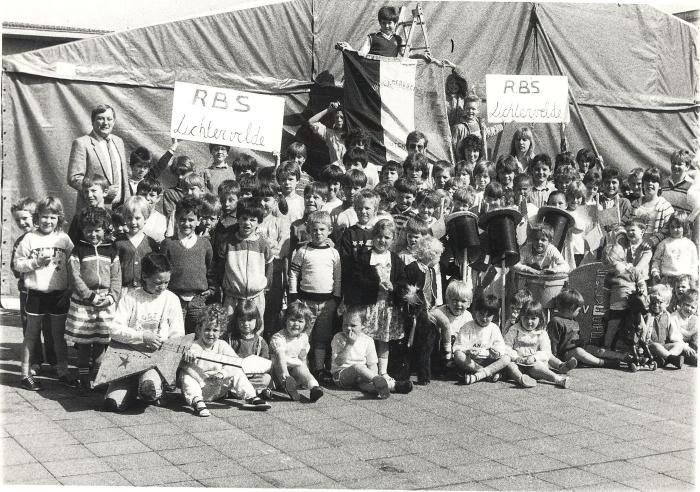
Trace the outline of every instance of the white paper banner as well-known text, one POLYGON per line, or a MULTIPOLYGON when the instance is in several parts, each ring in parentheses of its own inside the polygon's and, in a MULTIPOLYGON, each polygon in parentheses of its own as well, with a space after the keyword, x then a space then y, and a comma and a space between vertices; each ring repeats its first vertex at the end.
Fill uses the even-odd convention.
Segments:
POLYGON ((568 78, 564 76, 513 75, 487 74, 486 79, 487 107, 487 120, 489 124, 514 122, 525 123, 568 123, 570 118, 568 99, 568 78))
POLYGON ((279 152, 281 143, 284 108, 284 98, 278 96, 264 95, 183 82, 175 82, 172 111, 171 128, 171 136, 177 139, 219 144, 242 148, 247 148, 270 152, 279 152))

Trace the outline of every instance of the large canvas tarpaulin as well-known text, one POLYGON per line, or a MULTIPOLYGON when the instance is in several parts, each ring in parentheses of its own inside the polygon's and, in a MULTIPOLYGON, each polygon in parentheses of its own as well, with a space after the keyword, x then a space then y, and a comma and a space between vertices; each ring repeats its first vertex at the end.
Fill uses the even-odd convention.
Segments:
POLYGON ((447 122, 443 67, 420 60, 408 60, 380 57, 364 58, 353 52, 344 52, 344 111, 349 128, 358 127, 365 129, 370 136, 370 146, 368 150, 372 162, 382 165, 391 160, 402 162, 407 156, 405 145, 407 134, 416 129, 424 133, 430 144, 427 150, 431 160, 451 160, 450 132, 447 122))
MULTIPOLYGON (((359 47, 366 33, 377 31, 377 3, 369 0, 291 0, 268 5, 120 32, 3 58, 2 275, 1 294, 11 291, 15 284, 9 269, 13 232, 10 204, 23 194, 41 198, 52 192, 65 200, 68 214, 72 214, 75 192, 65 184, 70 141, 90 131, 89 109, 98 103, 109 103, 118 111, 115 133, 124 138, 128 152, 142 144, 158 154, 170 144, 168 133, 172 86, 176 80, 285 96, 285 142, 298 133, 300 123, 335 99, 342 98, 343 61, 333 44, 344 39, 359 47)), ((655 166, 668 172, 668 153, 677 148, 698 148, 698 50, 697 28, 647 6, 636 5, 426 2, 423 6, 434 57, 450 59, 465 71, 470 82, 483 97, 484 75, 490 73, 557 74, 553 61, 533 25, 533 9, 552 42, 588 126, 606 162, 628 169, 639 166, 655 166)), ((558 127, 551 125, 535 126, 536 149, 554 154, 558 146, 558 127)), ((574 150, 588 145, 577 114, 573 109, 568 141, 574 150)), ((178 152, 190 156, 204 166, 210 159, 205 145, 184 142, 178 152)), ((312 159, 323 159, 323 143, 306 134, 302 134, 312 159)), ((502 134, 499 152, 505 152, 516 126, 510 124, 502 134)))

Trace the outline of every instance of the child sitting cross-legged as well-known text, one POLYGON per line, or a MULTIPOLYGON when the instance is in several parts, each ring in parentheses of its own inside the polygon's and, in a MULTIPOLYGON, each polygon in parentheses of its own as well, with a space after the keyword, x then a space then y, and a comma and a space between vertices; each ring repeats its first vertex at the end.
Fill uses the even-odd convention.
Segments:
POLYGON ((683 354, 686 362, 691 365, 697 365, 697 339, 700 326, 700 318, 697 313, 698 299, 698 290, 691 289, 680 296, 677 310, 671 314, 671 320, 675 322, 679 329, 683 338, 684 345, 683 354))
MULTIPOLYGON (((228 323, 227 333, 223 337, 240 357, 244 359, 252 356, 258 360, 264 359, 270 360, 270 353, 268 344, 260 334, 263 323, 260 313, 255 303, 249 299, 238 304, 228 323)), ((267 400, 271 400, 271 391, 272 381, 271 370, 259 367, 254 370, 249 370, 247 366, 244 370, 249 380, 261 397, 267 400)))
POLYGON ((305 331, 311 317, 311 313, 308 307, 300 301, 295 301, 288 306, 282 322, 283 328, 273 335, 270 342, 273 366, 273 373, 277 386, 285 389, 292 400, 299 401, 298 384, 310 388, 309 400, 313 403, 323 396, 323 391, 309 370, 307 363, 307 358, 310 348, 309 338, 305 331))
MULTIPOLYGON (((456 368, 462 375, 465 384, 473 384, 483 379, 487 379, 494 382, 500 379, 500 372, 510 365, 511 359, 498 326, 492 322, 499 311, 499 302, 495 296, 481 294, 472 302, 472 314, 474 319, 462 325, 456 337, 453 347, 453 356, 456 368)), ((520 374, 519 383, 525 387, 532 387, 537 383, 526 375, 520 374)))
POLYGON ((566 372, 576 366, 576 358, 564 363, 553 357, 551 350, 549 337, 544 325, 544 315, 541 304, 536 301, 525 302, 521 310, 519 322, 512 326, 505 337, 505 343, 510 348, 512 361, 509 366, 511 372, 515 374, 522 373, 537 380, 545 380, 563 388, 568 388, 569 382, 567 377, 552 372, 549 368, 549 364, 556 365, 559 372, 566 372))
POLYGON ((387 399, 390 394, 390 387, 386 379, 378 374, 378 360, 374 340, 363 332, 364 319, 360 308, 351 308, 344 314, 342 331, 334 336, 331 345, 332 350, 331 369, 333 380, 338 387, 347 389, 358 388, 363 392, 376 395, 380 399, 387 399))
POLYGON ((681 369, 684 363, 683 351, 685 346, 681 332, 674 320, 666 309, 671 299, 671 288, 664 284, 656 284, 649 289, 649 312, 645 320, 646 324, 647 335, 650 342, 649 348, 661 368, 672 363, 676 368, 681 369))
POLYGON ((236 353, 227 342, 219 339, 222 330, 222 326, 226 326, 228 316, 226 307, 216 304, 212 304, 205 307, 199 314, 196 327, 196 339, 183 356, 179 381, 185 401, 192 406, 195 415, 207 418, 210 414, 205 402, 224 399, 232 389, 239 396, 244 398, 247 404, 242 409, 267 410, 271 406, 257 395, 256 391, 241 368, 225 363, 225 356, 232 357, 231 362, 238 358, 236 353))
POLYGON ((555 356, 561 359, 569 361, 573 358, 577 361, 588 366, 599 367, 618 368, 620 364, 618 352, 614 352, 614 361, 608 358, 611 351, 598 347, 585 345, 579 334, 580 328, 576 319, 584 303, 584 299, 578 290, 563 289, 555 298, 556 312, 547 325, 547 332, 549 336, 551 349, 555 356))
POLYGON ((537 274, 568 273, 570 268, 568 264, 555 246, 551 244, 554 232, 552 226, 546 223, 541 223, 531 229, 529 236, 529 241, 521 248, 520 257, 520 261, 512 267, 515 271, 532 274, 537 274))
POLYGON ((453 345, 461 327, 466 323, 473 319, 471 314, 468 309, 471 298, 471 290, 467 283, 460 281, 453 281, 448 284, 445 294, 446 303, 431 310, 428 316, 431 320, 434 320, 440 331, 441 345, 441 352, 444 358, 448 360, 452 358, 453 345))

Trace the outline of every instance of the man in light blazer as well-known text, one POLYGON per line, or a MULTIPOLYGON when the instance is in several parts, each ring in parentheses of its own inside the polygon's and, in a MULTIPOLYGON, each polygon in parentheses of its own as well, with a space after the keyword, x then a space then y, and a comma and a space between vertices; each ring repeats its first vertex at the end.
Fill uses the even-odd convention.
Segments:
POLYGON ((128 167, 123 140, 119 137, 111 134, 113 129, 116 116, 114 109, 108 105, 98 105, 91 111, 92 131, 88 134, 73 140, 68 166, 67 181, 70 186, 79 192, 76 207, 76 212, 80 210, 86 205, 81 193, 82 182, 85 177, 98 174, 104 176, 110 185, 105 197, 105 204, 112 204, 117 205, 123 203, 125 195, 128 191, 128 167))

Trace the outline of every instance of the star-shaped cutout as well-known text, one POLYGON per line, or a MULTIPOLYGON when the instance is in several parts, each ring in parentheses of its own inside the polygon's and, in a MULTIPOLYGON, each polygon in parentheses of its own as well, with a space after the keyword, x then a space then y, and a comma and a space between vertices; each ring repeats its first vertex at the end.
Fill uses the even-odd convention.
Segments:
POLYGON ((120 356, 121 361, 118 367, 118 368, 122 367, 127 368, 127 366, 129 362, 129 355, 123 356, 120 355, 119 358, 120 356))

